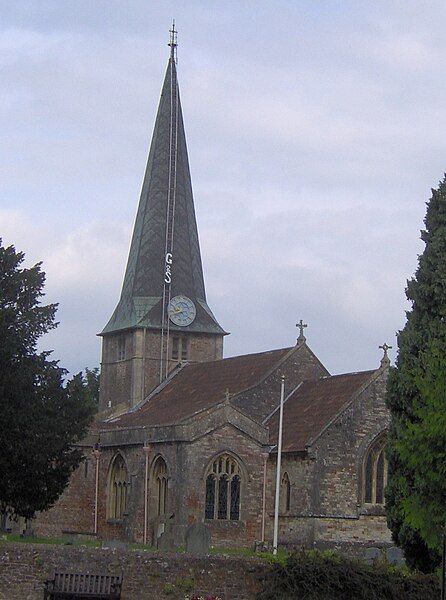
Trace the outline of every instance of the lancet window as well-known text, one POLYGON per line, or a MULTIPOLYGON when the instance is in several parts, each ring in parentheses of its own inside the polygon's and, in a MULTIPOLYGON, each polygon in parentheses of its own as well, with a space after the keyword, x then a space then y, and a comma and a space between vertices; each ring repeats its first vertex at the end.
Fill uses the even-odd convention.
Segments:
POLYGON ((290 511, 291 497, 291 485, 289 476, 286 471, 282 476, 281 480, 280 499, 280 506, 282 514, 290 511))
POLYGON ((154 490, 156 514, 160 516, 166 514, 168 509, 168 482, 167 465, 163 458, 159 455, 154 465, 153 474, 154 490))
POLYGON ((380 505, 384 504, 384 492, 387 481, 387 461, 385 455, 385 439, 380 438, 380 440, 371 446, 366 455, 363 468, 363 479, 364 483, 363 488, 364 502, 367 504, 376 504, 380 505))
POLYGON ((121 520, 126 512, 128 496, 128 472, 123 458, 121 454, 117 454, 115 457, 111 466, 110 479, 109 478, 110 486, 108 518, 113 519, 121 520))
POLYGON ((205 500, 205 518, 209 519, 240 520, 241 469, 236 460, 227 454, 224 454, 214 460, 207 473, 206 479, 205 500))

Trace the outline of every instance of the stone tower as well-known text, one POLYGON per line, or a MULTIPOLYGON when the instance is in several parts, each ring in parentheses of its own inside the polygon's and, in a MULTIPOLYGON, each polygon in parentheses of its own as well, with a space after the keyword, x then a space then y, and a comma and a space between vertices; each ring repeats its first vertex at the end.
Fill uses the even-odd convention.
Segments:
POLYGON ((171 50, 154 128, 120 299, 109 321, 101 333, 102 347, 100 410, 122 411, 138 405, 180 362, 200 362, 222 358, 224 330, 219 325, 207 304, 182 113, 177 79, 176 58, 176 33, 173 28, 169 45, 171 50))

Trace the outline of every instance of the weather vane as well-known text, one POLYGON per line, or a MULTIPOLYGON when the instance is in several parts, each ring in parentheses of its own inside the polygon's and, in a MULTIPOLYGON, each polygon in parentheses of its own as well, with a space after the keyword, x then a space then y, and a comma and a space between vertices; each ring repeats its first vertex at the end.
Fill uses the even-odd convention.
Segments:
POLYGON ((177 62, 177 33, 178 33, 175 29, 175 20, 173 20, 172 28, 170 31, 169 29, 170 37, 169 45, 171 49, 171 58, 177 62))

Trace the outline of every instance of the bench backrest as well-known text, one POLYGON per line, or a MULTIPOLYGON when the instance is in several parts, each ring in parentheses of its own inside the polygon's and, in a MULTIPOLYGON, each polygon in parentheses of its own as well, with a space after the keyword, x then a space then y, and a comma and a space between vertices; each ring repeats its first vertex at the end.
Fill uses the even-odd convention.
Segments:
POLYGON ((56 572, 54 579, 54 590, 65 592, 80 593, 78 592, 101 594, 110 594, 117 591, 120 587, 122 582, 122 575, 107 575, 76 573, 64 573, 56 572))

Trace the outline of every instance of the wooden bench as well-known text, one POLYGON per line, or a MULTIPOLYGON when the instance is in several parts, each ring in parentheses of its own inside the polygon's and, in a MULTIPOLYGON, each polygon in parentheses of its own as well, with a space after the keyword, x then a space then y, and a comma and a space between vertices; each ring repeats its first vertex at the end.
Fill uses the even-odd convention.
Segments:
POLYGON ((121 596, 122 575, 98 574, 72 573, 56 572, 53 579, 45 581, 44 600, 85 600, 89 599, 104 600, 120 600, 121 596))

